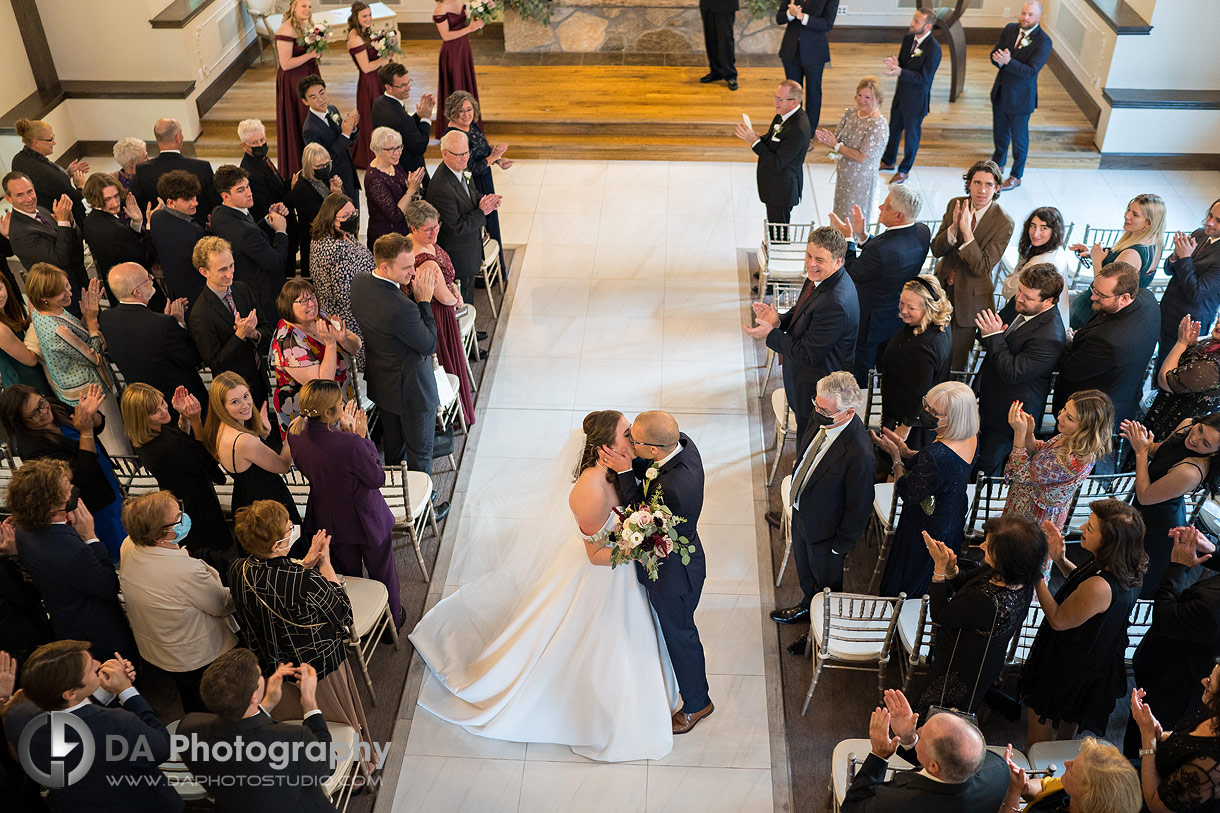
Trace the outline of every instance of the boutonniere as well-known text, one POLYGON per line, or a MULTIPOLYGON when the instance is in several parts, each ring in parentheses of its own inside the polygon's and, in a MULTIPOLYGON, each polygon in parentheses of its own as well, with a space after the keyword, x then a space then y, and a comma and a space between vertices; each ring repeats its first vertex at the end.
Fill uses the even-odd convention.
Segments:
POLYGON ((1029 47, 1031 43, 1030 35, 1025 35, 1019 43, 1018 47, 1023 48, 1029 47))
POLYGON ((340 115, 336 112, 330 112, 328 115, 331 120, 337 124, 341 124, 341 119, 340 115))
POLYGON ((646 471, 644 476, 646 480, 654 480, 659 474, 659 466, 654 464, 649 467, 646 471))
POLYGON ((913 57, 918 57, 922 55, 922 48, 916 47, 913 51, 911 55, 913 57))
POLYGON ((470 182, 472 178, 472 173, 467 170, 462 172, 462 175, 466 182, 470 182))

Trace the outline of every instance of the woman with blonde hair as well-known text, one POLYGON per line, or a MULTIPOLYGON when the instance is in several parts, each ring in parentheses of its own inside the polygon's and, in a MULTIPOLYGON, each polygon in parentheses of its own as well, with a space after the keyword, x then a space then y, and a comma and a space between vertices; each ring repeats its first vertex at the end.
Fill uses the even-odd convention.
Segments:
MULTIPOLYGON (((267 417, 255 409, 248 385, 240 375, 225 371, 215 377, 209 389, 209 408, 203 432, 203 442, 220 465, 234 480, 232 506, 233 512, 258 500, 274 500, 282 504, 295 523, 300 523, 300 515, 291 494, 281 476, 291 470, 292 460, 289 447, 282 443, 280 432, 272 432, 267 417)), ((294 549, 294 556, 303 553, 303 549, 294 549)))
POLYGON ((922 448, 930 438, 927 431, 919 426, 917 418, 922 405, 922 397, 934 386, 949 379, 953 307, 937 278, 930 275, 920 275, 905 284, 900 295, 898 314, 903 326, 887 342, 878 364, 881 376, 882 425, 893 430, 912 449, 922 448))
POLYGON ((280 175, 285 178, 292 177, 301 167, 298 159, 304 145, 302 126, 309 109, 299 97, 297 86, 300 80, 311 75, 321 76, 317 55, 305 45, 306 34, 313 29, 312 0, 290 0, 282 22, 274 35, 278 66, 276 76, 276 120, 277 148, 280 175))
POLYGON ((820 128, 815 131, 814 138, 833 150, 832 156, 836 156, 835 185, 833 212, 850 223, 855 206, 868 217, 873 211, 873 198, 882 155, 888 139, 888 125, 882 113, 883 91, 879 77, 869 75, 862 78, 856 88, 855 107, 845 110, 836 131, 820 128))
POLYGON ((1010 754, 1006 756, 1010 771, 1009 791, 1004 801, 1004 809, 1018 810, 1022 801, 1028 802, 1024 813, 1139 813, 1143 803, 1140 778, 1133 766, 1115 746, 1104 740, 1085 736, 1076 757, 1064 761, 1062 777, 1029 779, 1024 769, 1012 762, 1010 754))
POLYGON ((336 571, 344 575, 360 576, 367 570, 369 578, 383 582, 389 594, 389 605, 397 627, 405 621, 400 602, 400 587, 391 537, 396 520, 379 489, 385 484, 385 474, 377 448, 366 436, 367 420, 354 399, 343 402, 341 388, 336 382, 319 378, 306 383, 300 393, 300 416, 294 419, 289 430, 288 441, 296 465, 311 483, 303 531, 307 536, 316 530, 325 529, 335 537, 330 549, 336 571))
POLYGON ((311 246, 308 237, 308 225, 314 222, 327 196, 333 193, 343 194, 342 179, 333 172, 333 161, 325 147, 317 143, 311 143, 304 146, 301 155, 301 169, 293 177, 285 201, 293 210, 303 232, 300 241, 300 261, 301 277, 310 277, 311 258, 310 253, 311 246))
POLYGON ((883 427, 880 435, 873 433, 874 441, 892 459, 895 490, 904 504, 881 581, 881 594, 891 596, 904 592, 909 596, 921 596, 927 592, 933 576, 933 561, 924 542, 924 532, 943 543, 956 554, 961 551, 968 503, 966 489, 976 452, 979 417, 977 400, 971 388, 960 382, 949 381, 935 385, 923 398, 918 421, 925 428, 936 432, 933 442, 916 454, 892 429, 883 427))
POLYGON ((66 194, 73 202, 73 216, 78 227, 82 225, 86 214, 82 190, 90 169, 90 164, 82 159, 76 159, 69 164, 66 170, 49 158, 56 150, 56 138, 51 126, 47 121, 22 119, 15 122, 14 129, 24 145, 11 159, 11 171, 27 174, 35 188, 39 206, 52 210, 54 202, 66 194))
MULTIPOLYGON (((1079 242, 1068 247, 1082 260, 1091 264, 1094 275, 1104 266, 1117 262, 1125 262, 1139 270, 1139 288, 1147 288, 1153 280, 1164 243, 1166 208, 1162 198, 1154 194, 1141 194, 1132 199, 1124 212, 1122 237, 1108 249, 1096 242, 1091 248, 1079 242)), ((1086 295, 1078 295, 1072 299, 1070 327, 1075 330, 1083 326, 1093 315, 1091 298, 1086 295)))
POLYGON ((1057 415, 1059 433, 1047 441, 1037 440, 1033 416, 1024 411, 1022 402, 1013 402, 1009 412, 1009 423, 1014 432, 1013 450, 1005 470, 1010 486, 1003 514, 1025 517, 1038 523, 1049 521, 1061 532, 1068 517, 1071 499, 1098 461, 1110 452, 1115 410, 1110 397, 1102 391, 1091 389, 1074 393, 1057 415))

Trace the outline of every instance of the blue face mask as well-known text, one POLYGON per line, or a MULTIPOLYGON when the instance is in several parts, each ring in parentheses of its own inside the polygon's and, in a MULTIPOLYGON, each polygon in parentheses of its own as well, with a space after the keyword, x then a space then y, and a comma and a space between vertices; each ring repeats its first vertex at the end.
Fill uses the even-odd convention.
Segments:
POLYGON ((187 513, 183 512, 181 519, 172 526, 175 536, 173 540, 174 543, 180 545, 184 540, 191 530, 191 518, 187 513))

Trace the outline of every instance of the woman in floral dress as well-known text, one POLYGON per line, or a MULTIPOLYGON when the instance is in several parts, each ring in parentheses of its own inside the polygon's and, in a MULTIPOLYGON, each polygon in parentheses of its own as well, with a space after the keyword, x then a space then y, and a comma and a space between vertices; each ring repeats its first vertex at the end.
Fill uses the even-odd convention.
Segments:
POLYGON ((833 211, 841 218, 850 222, 854 206, 858 206, 866 219, 873 216, 873 195, 880 169, 880 160, 888 139, 888 125, 881 112, 882 94, 880 79, 875 76, 865 76, 857 86, 855 109, 846 109, 835 133, 822 127, 815 131, 815 138, 838 153, 833 211))

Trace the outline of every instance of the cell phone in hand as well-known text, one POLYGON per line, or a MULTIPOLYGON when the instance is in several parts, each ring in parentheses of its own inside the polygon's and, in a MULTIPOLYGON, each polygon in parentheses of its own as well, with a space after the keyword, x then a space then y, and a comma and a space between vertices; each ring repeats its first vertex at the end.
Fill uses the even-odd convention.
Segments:
POLYGON ((747 114, 743 112, 742 115, 743 123, 747 129, 752 129, 752 124, 751 120, 747 114))

